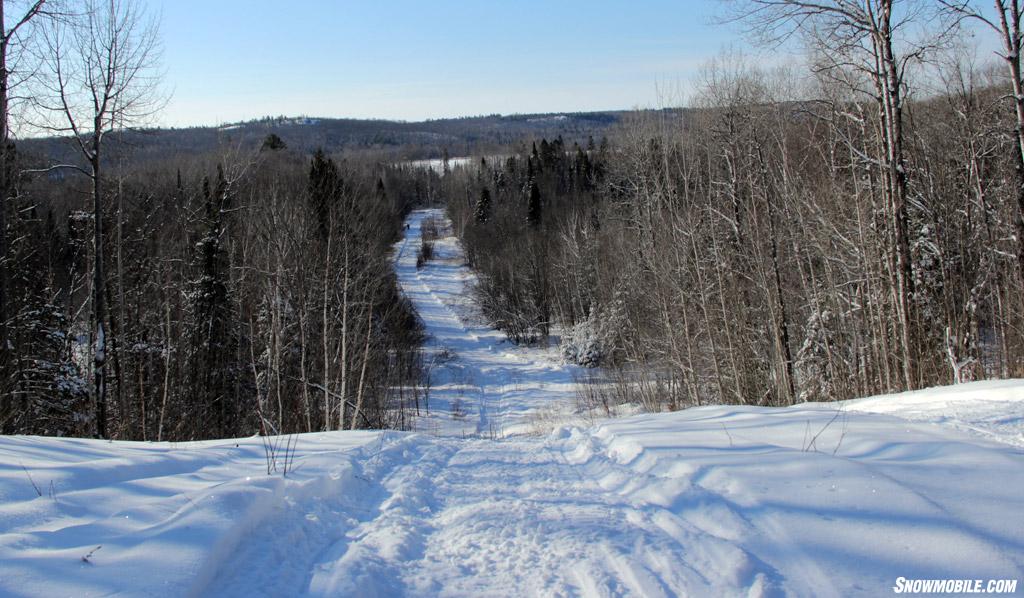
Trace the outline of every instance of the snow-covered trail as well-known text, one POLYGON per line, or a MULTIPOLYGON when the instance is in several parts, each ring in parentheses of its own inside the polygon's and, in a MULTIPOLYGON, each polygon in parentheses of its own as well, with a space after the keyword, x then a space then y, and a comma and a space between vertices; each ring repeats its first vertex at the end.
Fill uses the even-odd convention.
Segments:
POLYGON ((601 476, 591 477, 567 449, 567 438, 552 437, 543 441, 523 439, 499 441, 438 439, 408 455, 409 459, 387 474, 382 481, 387 496, 377 517, 352 531, 353 538, 327 554, 315 571, 309 589, 316 595, 365 596, 649 596, 712 595, 720 591, 764 587, 777 576, 769 568, 716 534, 673 516, 669 510, 603 487, 601 476))
MULTIPOLYGON (((403 291, 411 299, 429 335, 428 352, 432 357, 444 352, 446 361, 435 366, 430 411, 424 407, 414 426, 430 434, 416 442, 401 434, 381 445, 374 471, 366 477, 376 480, 369 509, 374 515, 354 523, 343 537, 316 555, 305 591, 324 596, 610 596, 627 595, 644 596, 711 595, 728 588, 742 593, 772 587, 778 576, 771 568, 704 526, 675 516, 666 508, 618 490, 618 482, 609 482, 607 465, 580 460, 580 439, 563 429, 551 435, 554 419, 568 417, 575 399, 574 368, 555 363, 542 351, 511 347, 500 332, 473 322, 472 306, 465 303, 466 283, 472 279, 457 241, 450 234, 435 242, 435 258, 418 269, 415 262, 425 218, 447 223, 440 209, 412 213, 406 236, 396 249, 396 268, 403 291)), ((221 595, 234 593, 244 584, 231 574, 204 589, 221 595)), ((242 560, 250 565, 236 569, 246 577, 254 557, 247 553, 242 560)), ((265 572, 275 563, 254 568, 265 572)))
POLYGON ((609 420, 593 425, 566 423, 574 401, 573 368, 558 365, 543 352, 509 347, 498 332, 472 322, 462 286, 471 276, 452 237, 437 242, 438 258, 417 271, 414 259, 422 220, 441 212, 413 213, 408 234, 395 253, 399 280, 432 335, 428 351, 449 356, 435 366, 430 408, 413 421, 418 431, 337 432, 298 435, 295 468, 288 476, 268 475, 260 438, 188 443, 144 443, 0 436, 0 596, 534 596, 599 598, 613 596, 877 596, 890 594, 898 578, 1019 579, 1018 596, 1024 589, 1024 380, 976 383, 833 404, 809 404, 783 409, 719 406, 609 420))
POLYGON ((473 273, 465 264, 464 255, 442 209, 417 210, 408 217, 406 235, 396 248, 395 266, 400 287, 413 303, 429 335, 426 360, 430 366, 432 385, 429 404, 414 421, 414 429, 434 435, 498 438, 516 434, 545 432, 556 422, 570 419, 575 404, 576 386, 573 377, 578 368, 557 363, 548 353, 535 349, 522 349, 508 343, 503 333, 479 322, 467 293, 467 285, 473 281, 473 273), (429 218, 443 224, 443 236, 434 242, 434 258, 417 269, 417 253, 421 243, 423 222, 429 218))

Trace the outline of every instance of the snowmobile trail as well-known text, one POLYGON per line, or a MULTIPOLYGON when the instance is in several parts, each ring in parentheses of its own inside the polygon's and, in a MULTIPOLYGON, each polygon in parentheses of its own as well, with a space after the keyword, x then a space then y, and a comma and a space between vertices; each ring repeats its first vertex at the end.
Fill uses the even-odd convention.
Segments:
POLYGON ((441 210, 413 211, 394 258, 399 283, 419 314, 429 337, 425 350, 430 367, 430 397, 411 422, 413 431, 343 431, 296 435, 295 466, 286 476, 269 472, 259 437, 189 443, 148 443, 0 436, 0 596, 504 596, 597 598, 615 596, 876 596, 890 594, 897 579, 1019 579, 1018 596, 1024 587, 1024 380, 985 382, 835 403, 776 408, 713 406, 590 422, 574 417, 577 368, 559 363, 543 350, 514 347, 476 315, 466 285, 474 280, 441 210), (443 232, 434 247, 435 258, 416 268, 424 220, 435 219, 443 232))
POLYGON ((571 595, 593 596, 626 595, 646 596, 709 595, 722 587, 744 592, 777 577, 777 573, 737 547, 673 516, 668 510, 601 487, 599 479, 585 477, 564 457, 565 443, 560 439, 467 440, 437 439, 429 450, 410 454, 408 463, 392 471, 382 482, 388 494, 375 518, 356 528, 316 569, 308 589, 315 595, 399 596, 480 595, 548 596, 571 595))
POLYGON ((424 406, 413 428, 433 435, 466 437, 473 436, 494 438, 550 430, 552 419, 568 421, 575 404, 577 367, 558 363, 543 351, 518 348, 508 342, 503 333, 481 323, 469 296, 469 287, 475 277, 466 264, 463 252, 442 209, 414 211, 408 219, 406 235, 396 248, 395 266, 399 285, 413 304, 428 334, 427 358, 432 382, 428 409, 424 406), (434 240, 434 258, 416 267, 425 221, 431 220, 441 229, 441 238, 434 240))
MULTIPOLYGON (((844 595, 851 590, 811 548, 773 498, 762 496, 760 475, 731 478, 717 462, 729 458, 748 467, 762 459, 781 463, 830 461, 826 479, 838 468, 873 482, 871 492, 897 497, 933 522, 935 536, 961 543, 972 556, 982 560, 999 539, 945 510, 950 501, 935 500, 881 466, 855 459, 823 458, 796 445, 791 416, 786 431, 746 443, 739 429, 726 450, 718 439, 704 446, 711 459, 668 459, 667 469, 645 434, 624 442, 602 425, 593 435, 537 417, 541 413, 570 414, 575 392, 574 367, 556 364, 540 351, 521 350, 508 345, 500 332, 477 323, 466 295, 473 276, 441 210, 426 210, 411 214, 407 234, 395 253, 399 283, 418 311, 429 336, 428 351, 445 359, 436 369, 430 409, 417 418, 415 427, 433 436, 425 449, 412 450, 380 483, 386 492, 378 514, 350 533, 319 566, 306 590, 316 595, 411 596, 590 596, 769 595, 792 592, 798 581, 815 595, 844 595), (417 267, 417 253, 427 219, 443 233, 434 242, 434 258, 417 267)), ((814 518, 861 524, 851 504, 831 512, 822 506, 814 518)), ((741 426, 750 415, 723 410, 717 425, 741 426)), ((885 520, 884 516, 851 534, 858 538, 885 520)), ((807 419, 820 422, 834 413, 820 409, 807 419)), ((1001 562, 1010 570, 1019 570, 1020 558, 1001 562)))
POLYGON ((464 595, 581 596, 709 594, 726 587, 745 593, 753 587, 769 587, 779 575, 751 555, 659 506, 607 487, 608 466, 601 473, 566 457, 576 446, 568 436, 535 437, 542 423, 536 419, 540 413, 570 414, 575 398, 574 367, 555 363, 540 352, 511 347, 500 332, 474 323, 464 301, 472 276, 441 210, 413 212, 406 237, 396 250, 396 269, 403 292, 412 300, 429 336, 429 352, 446 356, 431 392, 431 410, 416 420, 416 427, 437 437, 426 446, 408 452, 402 463, 378 482, 385 494, 376 516, 353 529, 324 555, 309 581, 308 592, 319 595, 408 596, 464 595), (430 219, 444 232, 434 243, 435 258, 416 267, 424 221, 430 219))

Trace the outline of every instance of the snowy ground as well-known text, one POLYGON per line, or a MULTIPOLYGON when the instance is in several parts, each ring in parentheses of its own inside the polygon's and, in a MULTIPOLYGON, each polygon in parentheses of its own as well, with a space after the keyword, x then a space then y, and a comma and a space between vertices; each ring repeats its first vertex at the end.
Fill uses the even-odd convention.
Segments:
POLYGON ((466 319, 461 284, 468 278, 453 242, 441 242, 441 259, 416 272, 414 254, 421 212, 410 218, 410 241, 398 254, 399 277, 432 334, 432 351, 447 347, 455 354, 439 369, 429 412, 417 420, 418 433, 346 432, 300 435, 293 473, 268 476, 260 438, 181 444, 128 443, 0 436, 0 594, 15 596, 306 596, 887 596, 899 578, 1024 579, 1024 381, 980 383, 848 402, 779 409, 723 406, 611 420, 592 426, 558 423, 572 410, 572 371, 553 363, 546 354, 510 349, 496 333, 466 319), (464 406, 461 418, 448 412, 457 397, 464 406))

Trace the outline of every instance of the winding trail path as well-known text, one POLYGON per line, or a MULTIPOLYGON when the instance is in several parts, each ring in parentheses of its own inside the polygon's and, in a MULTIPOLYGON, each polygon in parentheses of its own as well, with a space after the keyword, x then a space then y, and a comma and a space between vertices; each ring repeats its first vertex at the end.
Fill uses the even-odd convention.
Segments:
MULTIPOLYGON (((421 210, 410 215, 406 236, 396 249, 396 268, 401 289, 412 301, 429 335, 427 351, 434 360, 430 407, 415 420, 415 428, 436 438, 429 443, 401 453, 380 476, 379 513, 350 531, 345 539, 324 553, 310 580, 309 591, 319 595, 386 596, 645 596, 710 595, 727 587, 745 594, 750 588, 766 587, 775 572, 713 533, 679 518, 666 509, 620 491, 621 484, 608 479, 615 469, 606 462, 574 459, 571 451, 578 445, 565 430, 551 434, 552 427, 571 418, 575 399, 574 367, 556 363, 547 352, 510 346, 501 333, 482 324, 466 297, 472 275, 442 210, 421 210), (435 241, 434 258, 418 269, 415 263, 425 220, 440 223, 443 237, 435 241)), ((629 478, 624 469, 615 478, 629 478)))
POLYGON ((576 395, 574 376, 580 373, 580 368, 559 363, 550 353, 536 349, 520 348, 507 342, 503 333, 484 324, 470 298, 468 284, 472 283, 474 275, 466 264, 463 252, 442 209, 414 211, 410 216, 405 238, 397 245, 395 264, 399 285, 412 302, 428 333, 427 357, 432 379, 429 407, 422 410, 414 425, 415 430, 441 436, 501 438, 514 435, 545 433, 557 422, 567 422, 573 417, 576 395), (434 258, 418 269, 416 264, 424 223, 429 219, 440 225, 442 237, 434 242, 434 258))

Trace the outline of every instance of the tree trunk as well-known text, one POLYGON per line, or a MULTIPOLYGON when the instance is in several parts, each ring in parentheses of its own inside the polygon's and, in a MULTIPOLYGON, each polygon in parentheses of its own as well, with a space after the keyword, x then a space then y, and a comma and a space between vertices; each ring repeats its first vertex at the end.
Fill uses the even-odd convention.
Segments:
POLYGON ((91 165, 94 225, 94 235, 95 253, 93 288, 93 312, 95 336, 94 359, 94 385, 96 417, 96 435, 100 438, 107 438, 106 381, 106 342, 104 325, 106 314, 104 295, 105 283, 103 264, 103 244, 102 207, 99 142, 101 123, 98 117, 95 122, 95 131, 92 147, 91 165))
POLYGON ((371 301, 368 311, 366 334, 363 355, 363 360, 361 366, 360 376, 358 384, 356 404, 352 420, 350 429, 355 430, 357 427, 358 418, 361 413, 363 402, 363 393, 370 346, 372 327, 373 306, 371 301))
POLYGON ((1007 21, 1005 9, 1001 2, 996 2, 996 7, 1000 17, 1000 25, 1002 29, 1005 54, 1013 90, 1016 122, 1017 151, 1014 152, 1014 160, 1017 179, 1016 196, 1016 211, 1015 225, 1017 240, 1018 273, 1020 277, 1022 287, 1024 287, 1024 83, 1021 71, 1021 18, 1019 0, 1012 0, 1010 5, 1011 19, 1007 21))
POLYGON ((346 237, 344 255, 345 255, 344 272, 342 295, 342 320, 341 343, 341 353, 340 360, 341 364, 340 379, 340 395, 341 405, 339 409, 339 416, 338 429, 342 431, 345 427, 345 420, 347 400, 347 366, 348 356, 347 347, 348 325, 348 313, 349 307, 348 303, 349 271, 350 264, 349 263, 348 241, 346 237))
MULTIPOLYGON (((0 41, 0 391, 4 391, 4 386, 7 382, 10 346, 8 324, 8 288, 9 272, 7 234, 7 203, 10 192, 9 169, 9 114, 7 54, 9 38, 5 29, 3 37, 0 41)), ((4 3, 0 0, 0 27, 4 26, 4 3)))

